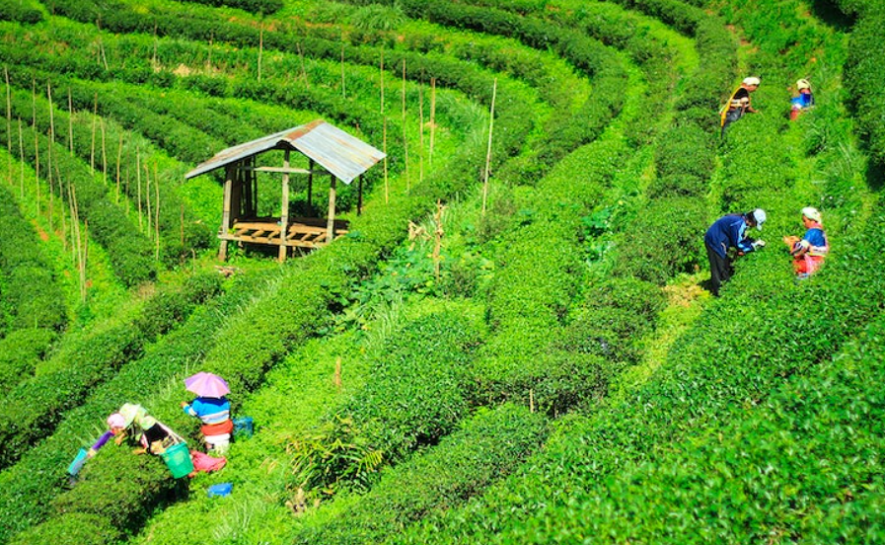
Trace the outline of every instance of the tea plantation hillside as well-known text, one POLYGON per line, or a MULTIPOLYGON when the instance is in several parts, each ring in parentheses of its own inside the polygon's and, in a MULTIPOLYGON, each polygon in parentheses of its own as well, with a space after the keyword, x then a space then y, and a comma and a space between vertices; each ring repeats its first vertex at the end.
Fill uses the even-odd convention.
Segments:
MULTIPOLYGON (((12 545, 477 543, 885 543, 884 397, 885 313, 883 182, 885 178, 885 71, 879 57, 885 5, 877 0, 0 0, 3 121, 0 131, 0 543, 12 545), (229 245, 227 263, 218 261, 224 177, 219 170, 185 180, 185 175, 215 152, 322 119, 387 154, 363 178, 361 187, 291 177, 286 215, 325 217, 331 196, 348 233, 318 250, 296 251, 280 263, 276 246, 229 245), (179 406, 193 398, 183 380, 200 370, 226 378, 234 417, 252 417, 254 433, 236 437, 221 471, 175 480, 161 459, 109 443, 72 479, 65 473, 75 454, 105 432, 105 418, 126 402, 140 403, 199 450, 200 424, 179 406), (719 298, 711 296, 703 233, 719 216, 765 208, 764 248, 740 257, 719 298), (823 268, 808 279, 796 279, 783 237, 803 234, 800 209, 819 208, 831 248, 823 268), (720 135, 719 110, 746 75, 761 78, 749 113, 720 135), (790 106, 798 78, 811 81, 816 105, 791 121, 790 106), (230 495, 209 497, 210 486, 231 483, 230 495)), ((256 216, 281 218, 280 176, 257 169, 256 216)), ((280 167, 284 154, 273 152, 257 159, 255 167, 280 167)), ((296 152, 291 167, 314 168, 296 152)))

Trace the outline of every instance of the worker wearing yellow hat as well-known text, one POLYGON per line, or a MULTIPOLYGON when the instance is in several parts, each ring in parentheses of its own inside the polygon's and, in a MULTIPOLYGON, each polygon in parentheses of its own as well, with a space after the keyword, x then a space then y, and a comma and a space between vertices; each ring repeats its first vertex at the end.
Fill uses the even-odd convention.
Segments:
POLYGON ((814 98, 810 82, 806 79, 799 79, 796 83, 796 85, 799 95, 791 99, 791 105, 790 120, 796 120, 801 112, 814 106, 814 98))
POLYGON ((822 215, 816 208, 806 207, 801 210, 803 224, 806 229, 805 235, 801 238, 794 236, 787 236, 782 239, 788 247, 790 253, 793 257, 793 269, 799 278, 807 278, 819 269, 829 251, 828 241, 822 225, 822 215))
POLYGON ((746 113, 756 113, 757 111, 751 105, 750 94, 757 89, 762 81, 757 77, 746 77, 739 86, 732 94, 728 102, 722 109, 720 117, 721 135, 724 135, 726 130, 730 124, 739 119, 746 113))

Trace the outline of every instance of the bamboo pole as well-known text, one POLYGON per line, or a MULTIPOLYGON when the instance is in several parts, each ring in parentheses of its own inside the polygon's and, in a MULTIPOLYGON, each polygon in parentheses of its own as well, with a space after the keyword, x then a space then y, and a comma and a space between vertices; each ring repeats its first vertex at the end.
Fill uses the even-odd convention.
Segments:
POLYGON ((66 251, 67 249, 67 237, 66 214, 63 207, 65 190, 63 180, 60 172, 56 163, 56 170, 57 178, 59 181, 60 187, 60 193, 63 202, 62 205, 61 217, 62 221, 62 229, 61 238, 63 245, 63 250, 66 251))
POLYGON ((389 189, 387 156, 387 120, 385 114, 384 85, 384 50, 382 49, 380 57, 380 113, 383 119, 383 152, 385 156, 383 160, 384 185, 385 203, 389 203, 389 189))
POLYGON ((402 119, 403 137, 404 159, 404 168, 407 191, 410 191, 409 166, 407 137, 406 118, 406 63, 404 58, 402 64, 402 119))
POLYGON ((100 131, 101 133, 102 158, 103 172, 103 182, 106 187, 108 179, 107 176, 107 160, 106 139, 106 135, 104 117, 99 120, 100 131))
POLYGON ((96 136, 97 103, 97 92, 94 96, 94 106, 92 122, 91 146, 90 159, 90 166, 91 172, 94 176, 95 168, 95 164, 94 166, 95 158, 96 136))
POLYGON ((154 185, 156 194, 155 197, 155 221, 154 221, 156 241, 156 254, 155 259, 159 262, 160 246, 159 215, 160 215, 160 198, 159 181, 156 162, 154 164, 154 185))
POLYGON ((49 188, 48 200, 49 198, 48 214, 49 232, 53 232, 53 222, 52 220, 54 204, 53 193, 54 189, 52 171, 52 151, 54 144, 54 140, 51 127, 47 132, 49 144, 47 148, 47 177, 49 188))
POLYGON ((436 101, 436 77, 431 77, 431 92, 430 115, 430 131, 429 154, 429 165, 432 165, 432 161, 434 146, 436 123, 435 124, 436 101))
POLYGON ((147 228, 148 237, 150 238, 153 232, 152 225, 151 191, 151 183, 149 167, 147 163, 143 164, 145 175, 145 186, 146 206, 147 228))
POLYGON ((419 84, 418 94, 419 98, 419 130, 420 128, 419 137, 419 183, 423 182, 424 166, 423 168, 424 148, 424 112, 423 101, 424 103, 423 94, 423 76, 422 80, 419 84))
POLYGON ((36 81, 32 79, 32 129, 34 133, 35 166, 35 177, 36 203, 37 215, 40 215, 40 187, 39 180, 40 172, 39 149, 39 133, 36 124, 36 81))
POLYGON ((288 235, 289 207, 289 181, 290 149, 284 150, 284 164, 283 162, 284 172, 282 178, 282 185, 281 189, 282 195, 281 201, 280 238, 280 245, 278 255, 278 260, 283 263, 287 256, 287 251, 286 240, 288 235))
POLYGON ((442 219, 444 207, 439 199, 437 202, 437 210, 434 217, 436 228, 434 234, 435 243, 432 257, 434 265, 435 277, 437 284, 440 282, 441 243, 444 233, 442 219))
POLYGON ((11 89, 7 67, 4 65, 4 71, 6 87, 6 107, 7 129, 7 143, 8 159, 7 161, 8 182, 11 186, 13 182, 12 177, 13 164, 12 163, 12 147, 11 140, 12 136, 11 109, 11 89))
POLYGON ((341 78, 342 98, 346 98, 346 89, 345 70, 344 57, 345 47, 343 41, 343 36, 342 34, 341 57, 341 78))
POLYGON ((142 215, 141 194, 141 177, 140 170, 141 172, 140 153, 140 144, 137 148, 136 155, 137 160, 136 165, 137 194, 138 217, 139 221, 139 228, 142 233, 143 231, 143 219, 142 215))
POLYGON ((484 215, 487 208, 488 186, 493 136, 493 127, 495 104, 497 84, 497 78, 494 78, 493 91, 490 110, 489 133, 486 162, 484 174, 483 189, 482 211, 482 215, 484 215))
POLYGON ((120 197, 121 170, 121 166, 123 143, 123 132, 121 132, 119 140, 118 149, 116 171, 116 203, 119 203, 120 197))
POLYGON ((69 122, 68 126, 69 132, 69 145, 70 153, 73 157, 74 153, 73 124, 73 117, 72 94, 70 86, 68 92, 68 103, 69 109, 68 116, 69 122))
POLYGON ((82 257, 81 262, 82 264, 80 272, 82 301, 85 303, 87 296, 87 278, 88 256, 88 249, 89 245, 88 236, 89 229, 88 224, 88 218, 84 222, 84 232, 82 248, 82 257))
POLYGON ((24 197, 24 158, 23 137, 22 122, 20 117, 18 117, 18 124, 19 146, 20 168, 20 198, 23 199, 24 197))
POLYGON ((297 45, 297 50, 299 55, 301 71, 301 74, 304 80, 305 87, 309 87, 309 82, 308 77, 306 73, 304 58, 303 51, 300 42, 297 45))
POLYGON ((257 63, 257 81, 261 82, 262 70, 262 64, 263 42, 263 24, 260 29, 259 49, 257 63))

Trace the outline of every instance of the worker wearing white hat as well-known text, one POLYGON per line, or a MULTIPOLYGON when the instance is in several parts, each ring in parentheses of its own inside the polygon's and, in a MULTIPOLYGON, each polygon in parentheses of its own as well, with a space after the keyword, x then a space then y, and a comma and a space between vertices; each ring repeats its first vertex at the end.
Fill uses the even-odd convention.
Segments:
POLYGON ((794 271, 800 279, 808 277, 820 268, 829 250, 828 241, 822 225, 822 215, 816 208, 806 207, 801 210, 803 224, 806 229, 805 235, 801 238, 794 236, 788 236, 783 238, 789 249, 790 253, 793 257, 793 265, 794 271))
POLYGON ((710 281, 712 294, 718 297, 720 288, 723 283, 729 280, 732 272, 732 258, 729 254, 729 248, 735 248, 738 256, 763 248, 766 242, 759 240, 748 237, 747 231, 754 226, 760 232, 767 216, 764 210, 758 208, 744 214, 730 214, 722 217, 712 224, 705 234, 704 240, 710 265, 711 280, 710 281))
POLYGON ((750 94, 757 89, 761 82, 758 77, 746 77, 731 96, 728 102, 723 108, 721 112, 721 135, 724 135, 727 128, 730 124, 739 119, 746 113, 756 113, 757 111, 751 105, 750 94))
POLYGON ((806 79, 799 79, 796 83, 796 85, 799 95, 791 99, 791 106, 790 119, 793 120, 797 119, 802 111, 806 110, 814 106, 814 95, 813 95, 810 82, 806 79))

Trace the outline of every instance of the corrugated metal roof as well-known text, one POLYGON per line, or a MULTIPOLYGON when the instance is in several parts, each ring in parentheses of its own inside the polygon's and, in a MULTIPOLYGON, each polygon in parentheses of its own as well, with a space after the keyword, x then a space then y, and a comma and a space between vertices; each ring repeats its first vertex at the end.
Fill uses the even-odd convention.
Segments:
POLYGON ((187 173, 184 177, 188 179, 272 149, 294 149, 309 157, 336 177, 347 184, 386 156, 381 151, 322 120, 316 120, 310 123, 299 126, 246 143, 225 149, 187 173))

